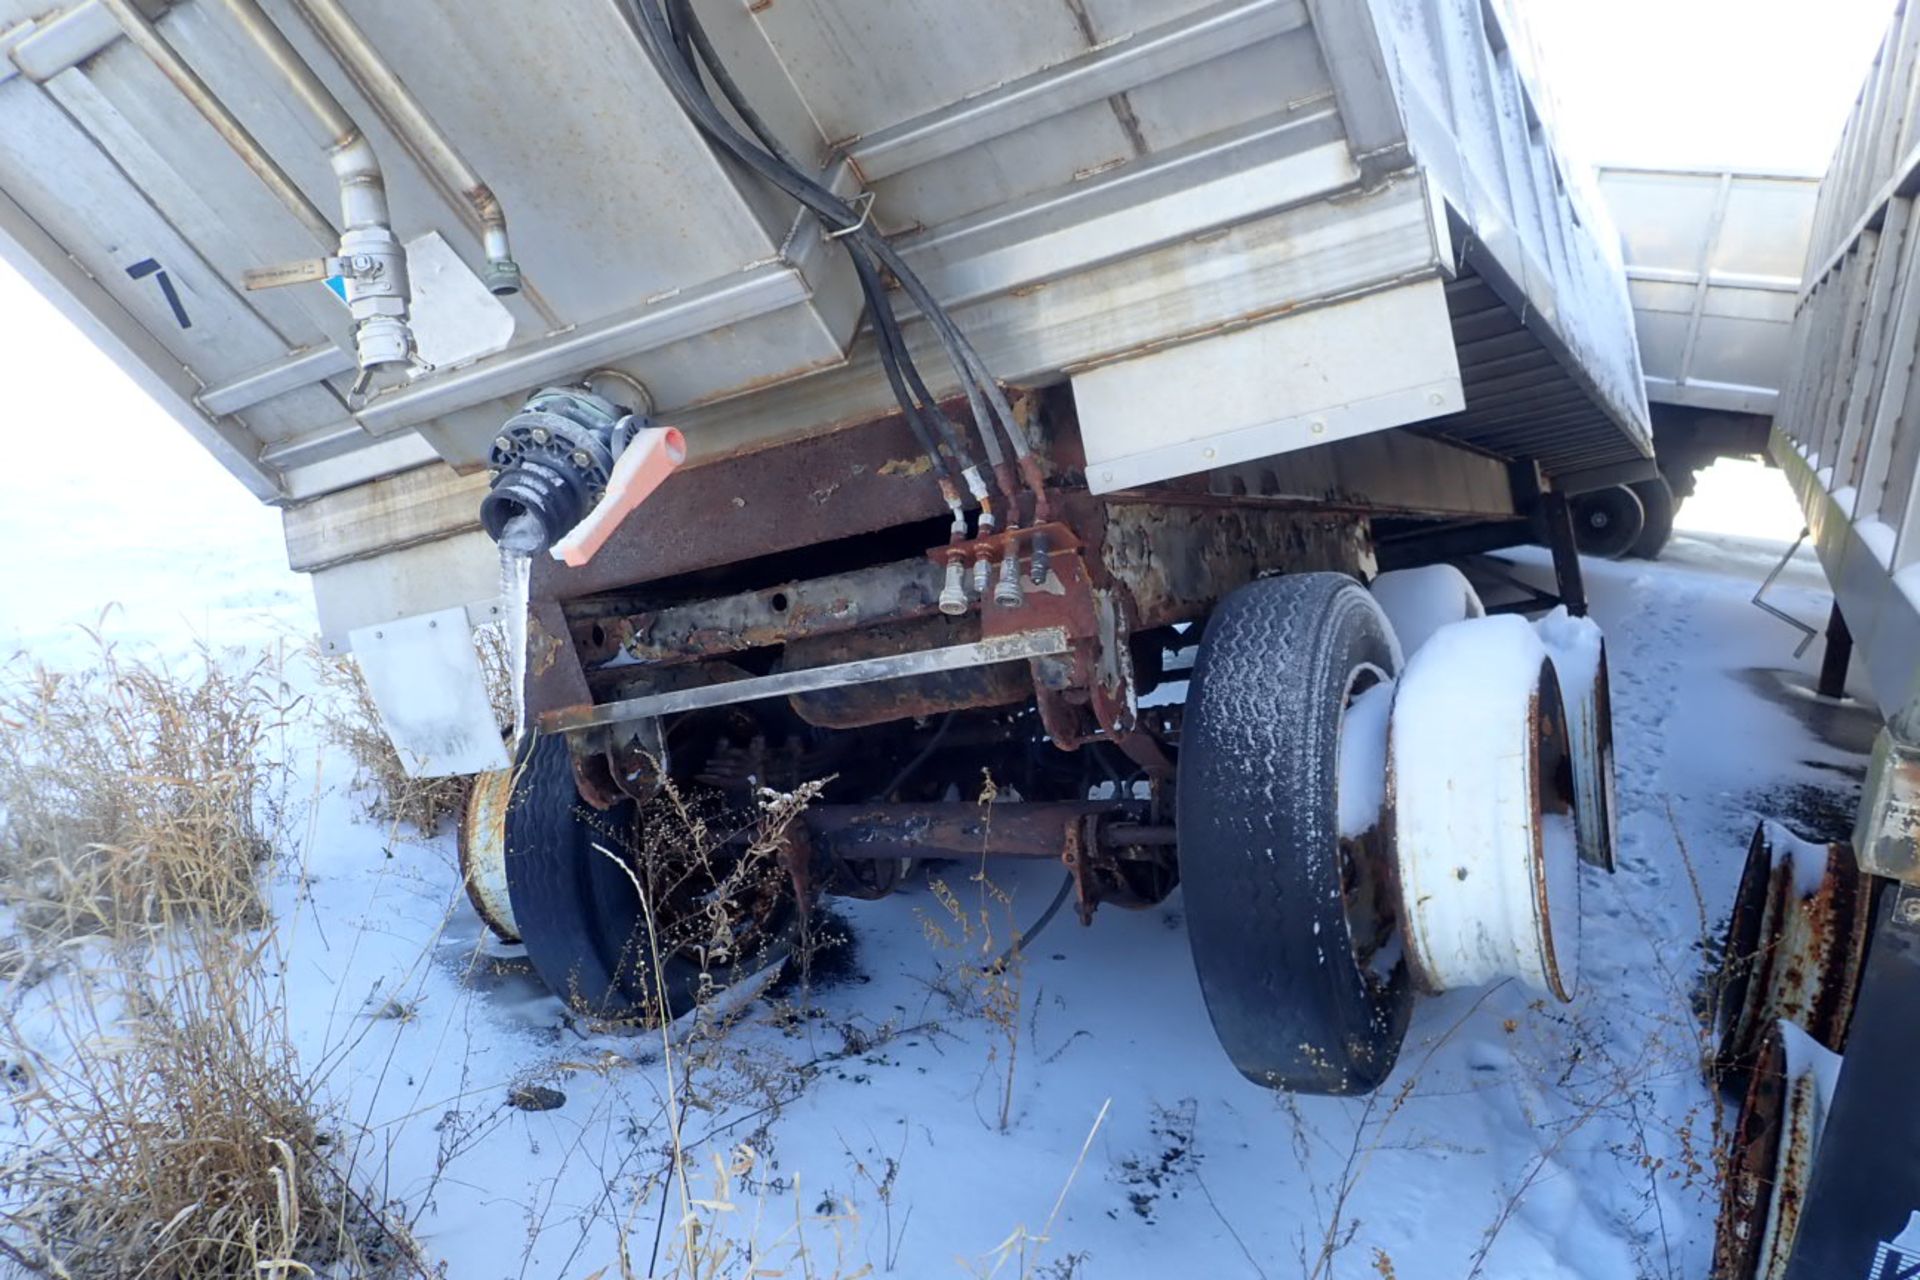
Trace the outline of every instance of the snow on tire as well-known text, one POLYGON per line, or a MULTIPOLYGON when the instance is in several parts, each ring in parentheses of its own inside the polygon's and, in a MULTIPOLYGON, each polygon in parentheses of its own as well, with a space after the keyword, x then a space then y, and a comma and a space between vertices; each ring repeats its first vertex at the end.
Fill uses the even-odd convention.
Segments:
POLYGON ((1560 691, 1546 647, 1529 623, 1512 615, 1466 620, 1440 629, 1409 662, 1398 684, 1389 732, 1389 778, 1403 927, 1414 968, 1427 989, 1438 991, 1481 986, 1511 976, 1563 1001, 1572 999, 1577 983, 1580 877, 1571 759, 1560 691))
POLYGON ((1485 615, 1485 608, 1473 586, 1457 567, 1444 563, 1384 572, 1375 578, 1369 588, 1390 623, 1403 657, 1411 656, 1432 634, 1450 623, 1485 615))
POLYGON ((1243 1076, 1271 1088, 1322 1094, 1359 1094, 1376 1088, 1394 1066, 1414 995, 1396 920, 1386 825, 1385 735, 1396 657, 1387 622, 1367 590, 1345 575, 1316 573, 1256 581, 1231 594, 1210 617, 1195 665, 1181 735, 1177 810, 1180 868, 1192 951, 1205 1002, 1219 1041, 1243 1076))

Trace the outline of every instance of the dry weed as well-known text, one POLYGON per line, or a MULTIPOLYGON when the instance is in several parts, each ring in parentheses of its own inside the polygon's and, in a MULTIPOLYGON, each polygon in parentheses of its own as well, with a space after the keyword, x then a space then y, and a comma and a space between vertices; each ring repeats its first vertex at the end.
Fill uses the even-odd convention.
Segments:
MULTIPOLYGON (((1021 933, 1013 916, 1013 897, 987 874, 985 850, 968 881, 975 887, 974 903, 968 905, 945 879, 931 874, 927 883, 940 912, 918 911, 923 934, 935 951, 953 959, 942 962, 942 973, 935 985, 957 1015, 981 1018, 997 1034, 998 1042, 989 1049, 989 1070, 1002 1059, 997 1127, 1004 1133, 1011 1127, 1024 997, 1025 958, 1021 933)), ((998 788, 990 776, 985 776, 978 800, 990 823, 998 788)))
POLYGON ((66 675, 39 666, 0 687, 0 890, 19 927, 42 942, 96 934, 122 939, 192 918, 230 929, 260 922, 263 914, 255 873, 271 848, 259 825, 268 795, 262 753, 288 702, 268 659, 231 669, 204 652, 193 672, 119 659, 112 646, 101 640, 93 670, 66 675))
POLYGON ((272 939, 194 927, 107 967, 75 973, 64 997, 0 1020, 0 1046, 22 1083, 13 1099, 18 1137, 0 1170, 0 1249, 28 1272, 60 1277, 292 1277, 337 1264, 356 1276, 387 1273, 404 1260, 421 1271, 413 1245, 355 1192, 333 1161, 340 1148, 290 1042, 283 1000, 261 960, 272 939))
POLYGON ((351 1188, 312 1084, 293 1052, 279 985, 268 976, 283 970, 258 879, 274 850, 290 781, 283 731, 302 703, 287 692, 277 660, 225 664, 204 650, 190 670, 122 658, 99 637, 94 668, 70 675, 35 666, 0 687, 0 893, 20 934, 0 944, 0 966, 13 981, 0 1023, 0 1053, 15 1093, 0 1159, 0 1254, 25 1273, 67 1277, 292 1277, 337 1264, 355 1274, 377 1274, 413 1250, 351 1188))
MULTIPOLYGON (((630 1280, 643 1274, 665 1280, 720 1280, 724 1277, 787 1277, 793 1280, 862 1280, 873 1273, 869 1265, 852 1266, 851 1257, 860 1235, 860 1221, 850 1207, 827 1195, 812 1212, 805 1210, 798 1177, 791 1182, 794 1220, 775 1229, 767 1220, 766 1197, 751 1191, 761 1156, 750 1146, 740 1144, 724 1155, 712 1153, 712 1169, 699 1193, 684 1195, 674 1238, 657 1264, 640 1271, 631 1246, 636 1225, 633 1213, 620 1228, 618 1263, 595 1272, 587 1280, 601 1280, 614 1275, 630 1280), (814 1244, 824 1233, 832 1247, 823 1249, 814 1244)), ((685 1161, 675 1175, 683 1187, 691 1184, 685 1161)))

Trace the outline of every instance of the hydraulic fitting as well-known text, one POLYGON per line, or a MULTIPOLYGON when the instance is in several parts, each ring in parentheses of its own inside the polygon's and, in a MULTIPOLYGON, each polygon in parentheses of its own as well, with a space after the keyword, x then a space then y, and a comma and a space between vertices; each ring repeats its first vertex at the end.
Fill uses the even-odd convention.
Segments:
POLYGON ((946 566, 945 584, 938 600, 938 609, 943 615, 956 616, 965 614, 968 607, 968 599, 964 584, 964 573, 962 557, 958 553, 949 555, 946 566))
POLYGON ((1030 580, 1035 587, 1042 587, 1047 583, 1050 567, 1050 554, 1047 534, 1044 529, 1035 529, 1031 547, 1030 580))
POLYGON ((1007 541, 1005 553, 1001 563, 1000 574, 994 595, 995 604, 1003 608, 1017 608, 1023 604, 1023 591, 1020 583, 1017 557, 1013 542, 1007 541))

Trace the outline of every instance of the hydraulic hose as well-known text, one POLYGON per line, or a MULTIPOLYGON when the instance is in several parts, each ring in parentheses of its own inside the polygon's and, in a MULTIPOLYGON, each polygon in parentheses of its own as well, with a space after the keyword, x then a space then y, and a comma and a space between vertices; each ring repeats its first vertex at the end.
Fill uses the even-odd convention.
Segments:
MULTIPOLYGON (((1033 492, 1037 517, 1045 511, 1044 481, 1024 431, 978 353, 894 248, 867 224, 863 215, 777 154, 753 145, 720 112, 685 53, 705 34, 686 0, 667 0, 678 20, 673 25, 646 0, 627 0, 626 10, 648 56, 690 118, 719 145, 764 179, 808 207, 836 230, 860 245, 894 276, 925 317, 958 376, 991 463, 999 445, 991 437, 996 423, 1012 446, 1028 488, 1033 492)), ((711 64, 708 70, 731 98, 738 95, 737 85, 711 64)), ((742 100, 733 105, 747 119, 742 100)))

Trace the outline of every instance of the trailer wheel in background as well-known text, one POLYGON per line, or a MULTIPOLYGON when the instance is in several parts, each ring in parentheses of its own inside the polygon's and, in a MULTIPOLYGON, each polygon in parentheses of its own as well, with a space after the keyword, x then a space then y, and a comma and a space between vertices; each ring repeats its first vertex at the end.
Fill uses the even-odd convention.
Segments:
POLYGON ((1345 575, 1320 573, 1261 580, 1239 589, 1212 613, 1191 678, 1179 758, 1178 837, 1190 941, 1208 1011, 1220 1042, 1242 1075, 1268 1087, 1317 1094, 1367 1093, 1387 1078, 1405 1034, 1413 993, 1398 930, 1385 825, 1385 740, 1396 650, 1386 619, 1365 589, 1345 575))
POLYGON ((1577 545, 1582 554, 1616 560, 1630 553, 1642 534, 1646 520, 1645 510, 1633 490, 1622 484, 1574 496, 1570 501, 1577 545))
POLYGON ((1628 553, 1632 556, 1651 560, 1658 559, 1672 535, 1677 505, 1675 494, 1667 479, 1660 475, 1628 486, 1643 505, 1644 527, 1628 553))
POLYGON ((539 977, 577 1014, 612 1021, 671 1019, 690 1011, 699 1000, 784 959, 799 931, 799 913, 784 875, 755 884, 727 882, 725 868, 647 868, 640 813, 630 801, 596 812, 578 796, 567 744, 561 736, 540 736, 522 750, 504 823, 505 872, 514 923, 539 977), (731 913, 730 938, 720 947, 709 913, 717 907, 731 913), (652 916, 659 934, 651 937, 637 886, 656 884, 652 916), (697 945, 680 946, 687 925, 697 945))

